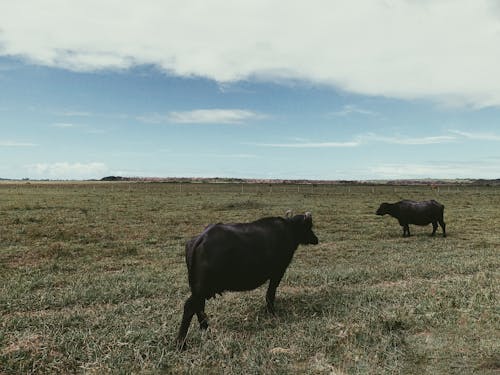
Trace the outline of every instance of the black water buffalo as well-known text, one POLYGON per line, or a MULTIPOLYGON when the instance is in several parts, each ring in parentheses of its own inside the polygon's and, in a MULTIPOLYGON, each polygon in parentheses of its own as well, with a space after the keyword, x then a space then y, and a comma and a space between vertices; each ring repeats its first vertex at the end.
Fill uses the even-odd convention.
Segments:
POLYGON ((404 200, 394 203, 382 203, 376 212, 377 215, 383 215, 387 214, 399 220, 399 224, 403 227, 403 237, 410 236, 409 224, 421 225, 422 226, 432 223, 433 227, 432 235, 434 235, 437 229, 439 223, 443 231, 443 236, 446 237, 445 223, 443 219, 444 207, 445 206, 434 200, 418 202, 410 200, 404 200))
POLYGON ((255 289, 269 280, 269 284, 266 295, 267 309, 274 316, 274 303, 276 290, 299 244, 318 244, 318 239, 312 230, 312 217, 310 213, 302 215, 264 218, 249 223, 227 224, 215 224, 207 226, 203 232, 186 243, 186 259, 191 296, 185 302, 183 315, 177 338, 177 345, 178 349, 184 349, 186 336, 192 317, 196 313, 201 329, 206 329, 208 325, 207 317, 204 311, 205 301, 225 291, 246 291, 255 289))

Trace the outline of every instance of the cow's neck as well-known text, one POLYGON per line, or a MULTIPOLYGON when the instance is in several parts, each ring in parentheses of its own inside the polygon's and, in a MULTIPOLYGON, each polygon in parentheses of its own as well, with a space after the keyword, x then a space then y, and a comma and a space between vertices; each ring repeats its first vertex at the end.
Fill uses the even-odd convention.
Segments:
POLYGON ((389 210, 389 214, 394 217, 400 216, 399 215, 399 206, 396 204, 392 204, 394 205, 390 205, 389 210))

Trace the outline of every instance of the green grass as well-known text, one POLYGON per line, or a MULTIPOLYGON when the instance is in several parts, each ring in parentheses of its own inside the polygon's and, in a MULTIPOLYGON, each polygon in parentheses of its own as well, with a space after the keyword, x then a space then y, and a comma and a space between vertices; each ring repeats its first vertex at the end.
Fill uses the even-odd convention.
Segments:
POLYGON ((500 370, 500 311, 499 304, 500 234, 500 187, 446 187, 437 192, 428 187, 336 186, 252 185, 227 184, 97 183, 25 184, 1 183, 0 188, 0 373, 106 373, 283 374, 287 373, 386 374, 497 374, 500 370), (189 293, 183 243, 209 223, 249 221, 268 215, 283 215, 287 209, 312 212, 320 245, 299 248, 277 292, 277 318, 265 313, 265 286, 248 293, 228 293, 206 304, 211 328, 201 333, 194 318, 188 336, 188 351, 177 353, 174 341, 181 318, 183 304, 189 293), (405 239, 395 219, 373 215, 380 202, 403 199, 436 199, 445 205, 448 238, 429 236, 432 228, 411 226, 412 236, 405 239))

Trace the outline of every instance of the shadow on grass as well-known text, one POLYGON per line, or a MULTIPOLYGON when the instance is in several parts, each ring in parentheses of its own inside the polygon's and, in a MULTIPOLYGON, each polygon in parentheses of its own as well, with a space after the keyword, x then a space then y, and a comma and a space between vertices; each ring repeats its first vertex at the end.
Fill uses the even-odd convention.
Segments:
MULTIPOLYGON (((394 230, 387 230, 383 233, 374 233, 373 238, 384 240, 406 240, 427 238, 431 239, 435 238, 436 239, 442 239, 443 235, 441 231, 438 230, 434 236, 431 235, 432 231, 432 228, 429 228, 429 231, 427 231, 421 227, 417 229, 410 228, 411 235, 408 237, 404 237, 401 230, 396 229, 394 230)), ((447 230, 447 237, 449 237, 449 233, 447 230)))
MULTIPOLYGON (((290 293, 277 291, 279 295, 275 301, 276 315, 272 315, 267 311, 265 301, 265 289, 259 290, 264 293, 260 296, 253 292, 251 296, 243 293, 234 293, 232 297, 224 301, 224 295, 217 303, 216 307, 212 301, 207 302, 206 311, 211 321, 215 321, 218 326, 223 326, 229 330, 242 333, 254 332, 259 329, 275 327, 284 324, 289 325, 323 317, 332 317, 339 320, 344 320, 351 314, 352 306, 354 300, 353 291, 345 291, 333 288, 321 288, 309 289, 303 291, 297 290, 290 293)), ((192 324, 191 329, 198 324, 192 324)))
POLYGON ((376 352, 382 360, 385 355, 389 359, 408 355, 406 338, 413 325, 403 313, 395 311, 389 312, 382 308, 387 301, 380 295, 375 295, 332 287, 319 287, 314 290, 310 289, 283 294, 276 300, 276 317, 269 314, 265 307, 264 297, 253 294, 249 297, 243 296, 241 300, 234 298, 219 302, 213 310, 208 302, 206 311, 208 314, 211 328, 206 335, 200 333, 197 322, 193 321, 191 328, 191 335, 188 339, 188 346, 190 341, 197 347, 202 347, 210 342, 222 342, 230 336, 232 341, 247 340, 253 341, 257 337, 264 337, 272 342, 277 334, 281 337, 278 341, 300 342, 313 349, 318 345, 331 345, 332 349, 341 353, 345 345, 362 351, 364 347, 376 352))

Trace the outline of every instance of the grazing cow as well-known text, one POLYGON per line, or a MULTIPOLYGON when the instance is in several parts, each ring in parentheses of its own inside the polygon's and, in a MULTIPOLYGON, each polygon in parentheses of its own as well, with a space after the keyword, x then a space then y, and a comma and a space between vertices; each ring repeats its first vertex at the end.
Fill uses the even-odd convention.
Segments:
POLYGON ((445 223, 443 217, 445 206, 434 200, 418 202, 410 200, 403 200, 395 203, 382 203, 376 212, 377 215, 383 215, 387 214, 399 220, 399 224, 403 227, 403 237, 410 236, 409 224, 421 225, 422 226, 432 223, 433 227, 432 236, 435 235, 438 225, 438 221, 443 231, 443 237, 446 237, 445 223))
POLYGON ((177 345, 178 349, 184 349, 186 336, 192 317, 196 313, 201 329, 206 329, 208 325, 207 317, 204 311, 205 301, 225 291, 247 291, 255 289, 269 280, 269 284, 266 295, 267 310, 274 315, 274 303, 276 290, 299 244, 318 244, 318 239, 312 230, 312 217, 310 213, 293 216, 287 212, 287 218, 277 217, 263 218, 250 223, 224 224, 219 223, 207 226, 202 233, 186 243, 186 260, 188 271, 188 277, 191 294, 184 304, 184 310, 182 320, 177 338, 177 345))

